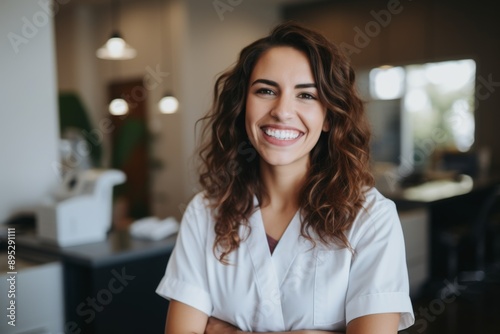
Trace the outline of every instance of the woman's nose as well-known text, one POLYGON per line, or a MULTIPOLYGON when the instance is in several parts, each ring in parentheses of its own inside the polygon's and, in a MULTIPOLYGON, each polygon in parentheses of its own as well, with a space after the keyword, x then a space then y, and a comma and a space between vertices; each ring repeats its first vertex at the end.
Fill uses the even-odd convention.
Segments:
POLYGON ((293 110, 293 99, 290 97, 283 94, 276 99, 271 111, 270 112, 271 116, 272 116, 277 119, 277 120, 282 121, 289 119, 293 116, 294 111, 293 110))

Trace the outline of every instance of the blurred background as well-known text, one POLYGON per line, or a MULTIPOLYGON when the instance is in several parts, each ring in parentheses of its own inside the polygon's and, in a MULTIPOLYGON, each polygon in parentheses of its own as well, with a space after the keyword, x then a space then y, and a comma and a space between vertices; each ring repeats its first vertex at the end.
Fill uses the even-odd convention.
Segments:
POLYGON ((161 333, 168 304, 154 293, 175 241, 175 221, 179 221, 189 200, 198 191, 194 152, 197 141, 195 123, 210 108, 215 78, 236 61, 239 50, 285 20, 295 20, 324 34, 350 57, 373 131, 372 147, 373 169, 380 192, 396 202, 405 235, 411 289, 417 323, 406 333, 499 333, 499 313, 500 209, 498 204, 500 173, 500 144, 497 127, 500 123, 500 27, 494 7, 489 1, 413 0, 330 0, 7 0, 0 2, 0 74, 1 109, 0 136, 0 224, 4 226, 0 307, 4 310, 16 299, 16 328, 2 320, 1 333, 161 333), (142 219, 154 226, 140 236, 133 234, 131 227, 142 219), (15 272, 17 297, 9 297, 8 272, 15 272), (9 254, 8 242, 17 244, 16 254, 9 254), (15 267, 9 268, 9 255, 16 255, 15 267))

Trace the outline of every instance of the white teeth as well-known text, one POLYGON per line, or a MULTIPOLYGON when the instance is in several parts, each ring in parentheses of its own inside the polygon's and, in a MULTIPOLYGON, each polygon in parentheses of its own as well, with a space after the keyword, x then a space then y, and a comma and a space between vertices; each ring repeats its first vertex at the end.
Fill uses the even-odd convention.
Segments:
POLYGON ((299 132, 291 130, 280 130, 268 128, 265 128, 264 131, 267 135, 281 140, 292 140, 298 138, 300 134, 299 132))

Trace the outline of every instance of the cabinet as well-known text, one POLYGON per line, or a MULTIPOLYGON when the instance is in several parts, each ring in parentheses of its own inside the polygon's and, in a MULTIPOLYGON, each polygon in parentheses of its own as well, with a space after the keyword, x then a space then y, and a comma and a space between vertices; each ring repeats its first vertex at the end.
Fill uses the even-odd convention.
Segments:
MULTIPOLYGON (((106 241, 70 247, 60 247, 42 242, 33 235, 22 235, 17 236, 18 254, 24 258, 34 259, 39 257, 56 259, 60 262, 62 277, 58 285, 61 299, 58 305, 64 305, 64 334, 157 333, 163 333, 168 304, 164 299, 156 294, 155 290, 163 275, 175 242, 175 236, 159 241, 140 240, 131 238, 128 231, 111 233, 106 241)), ((49 299, 40 299, 43 310, 49 299)), ((29 283, 35 287, 38 283, 33 278, 29 283)))
POLYGON ((429 229, 429 221, 428 212, 425 207, 411 209, 398 211, 404 236, 406 252, 406 257, 408 269, 411 296, 414 297, 418 295, 422 287, 429 278, 429 258, 430 254, 429 229))
POLYGON ((3 252, 2 257, 0 281, 0 308, 2 311, 2 321, 0 321, 0 333, 8 334, 27 333, 38 334, 63 333, 64 318, 63 301, 63 274, 62 265, 59 261, 40 264, 40 263, 28 261, 16 258, 16 271, 15 280, 10 281, 14 284, 13 290, 10 290, 10 282, 6 280, 12 276, 4 273, 8 272, 6 264, 6 252, 3 252), (8 325, 10 319, 6 317, 8 308, 11 300, 15 300, 15 326, 8 325), (10 298, 7 296, 9 291, 13 291, 15 295, 10 298))

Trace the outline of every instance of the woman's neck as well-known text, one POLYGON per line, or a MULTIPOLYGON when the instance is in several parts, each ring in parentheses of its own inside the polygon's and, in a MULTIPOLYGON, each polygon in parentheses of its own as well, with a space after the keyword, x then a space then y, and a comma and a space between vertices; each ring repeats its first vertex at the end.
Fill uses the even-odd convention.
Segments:
POLYGON ((272 206, 275 210, 284 211, 291 208, 297 210, 298 206, 300 191, 304 183, 307 171, 307 166, 300 167, 292 165, 284 166, 272 166, 261 162, 260 169, 260 173, 264 187, 265 187, 268 197, 264 199, 263 206, 272 206))

